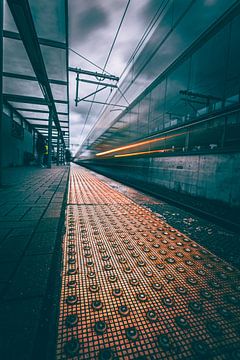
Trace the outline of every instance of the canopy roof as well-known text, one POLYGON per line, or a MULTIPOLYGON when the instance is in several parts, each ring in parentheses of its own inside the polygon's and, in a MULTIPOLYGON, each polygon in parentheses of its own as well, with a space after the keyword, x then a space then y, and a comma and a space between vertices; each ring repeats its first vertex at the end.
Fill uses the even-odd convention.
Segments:
POLYGON ((39 1, 33 0, 4 0, 3 63, 3 91, 4 101, 6 101, 37 130, 45 136, 47 136, 48 130, 48 119, 51 110, 53 117, 53 144, 57 143, 57 137, 58 131, 65 146, 69 147, 69 105, 68 82, 68 26, 67 21, 68 17, 66 0, 43 0, 39 1))

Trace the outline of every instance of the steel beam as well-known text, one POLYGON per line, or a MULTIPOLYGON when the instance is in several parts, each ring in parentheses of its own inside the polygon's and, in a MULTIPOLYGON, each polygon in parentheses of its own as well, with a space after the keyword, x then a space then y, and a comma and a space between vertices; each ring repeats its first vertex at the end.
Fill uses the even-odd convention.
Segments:
MULTIPOLYGON (((19 95, 11 94, 5 94, 7 93, 3 94, 3 99, 7 101, 13 102, 28 103, 40 105, 48 105, 48 103, 45 98, 32 97, 28 96, 19 95)), ((57 103, 68 104, 68 101, 62 100, 58 100, 54 99, 54 102, 57 103)))
MULTIPOLYGON (((53 117, 56 126, 61 133, 61 129, 52 93, 46 70, 40 46, 36 31, 29 4, 28 0, 7 0, 10 9, 16 25, 32 66, 40 86, 45 99, 51 111, 51 118, 53 117)), ((64 140, 62 134, 61 135, 62 139, 64 143, 64 140)))
POLYGON ((105 83, 93 81, 82 79, 77 80, 84 83, 88 83, 96 85, 102 85, 106 87, 117 88, 117 85, 109 84, 110 83, 105 83))
POLYGON ((127 106, 120 105, 111 103, 107 103, 98 101, 87 100, 83 100, 83 98, 81 101, 94 103, 108 105, 114 106, 118 107, 127 108, 127 106))
POLYGON ((74 72, 78 74, 82 74, 96 77, 97 78, 103 79, 107 79, 115 81, 119 81, 119 77, 113 76, 115 75, 111 75, 104 73, 100 73, 86 70, 78 68, 69 67, 68 70, 72 72, 74 72))
MULTIPOLYGON (((50 110, 43 110, 33 109, 21 108, 15 107, 16 110, 21 111, 27 112, 42 113, 47 113, 48 115, 49 111, 50 110)), ((58 112, 58 115, 68 115, 68 113, 62 112, 58 112)))
MULTIPOLYGON (((3 135, 3 78, 2 74, 3 68, 3 56, 1 55, 0 58, 0 66, 1 70, 0 79, 0 187, 2 184, 2 169, 3 151, 2 141, 3 135)), ((0 37, 1 35, 0 44, 0 54, 2 54, 3 54, 3 7, 3 0, 0 0, 0 33, 1 31, 0 37)))
MULTIPOLYGON (((38 38, 39 44, 56 48, 66 49, 66 44, 61 42, 50 40, 51 39, 38 38)), ((8 38, 14 39, 17 40, 21 40, 19 33, 11 31, 5 30, 3 32, 3 37, 8 38)))
MULTIPOLYGON (((38 81, 36 77, 27 75, 18 74, 6 72, 3 72, 3 76, 6 77, 21 79, 25 80, 34 81, 38 81)), ((49 82, 55 84, 59 85, 63 85, 67 86, 69 84, 65 81, 59 80, 49 79, 49 82)))
POLYGON ((9 94, 3 94, 3 99, 9 102, 13 102, 28 103, 40 105, 47 105, 47 103, 45 99, 44 98, 32 97, 19 95, 9 94))

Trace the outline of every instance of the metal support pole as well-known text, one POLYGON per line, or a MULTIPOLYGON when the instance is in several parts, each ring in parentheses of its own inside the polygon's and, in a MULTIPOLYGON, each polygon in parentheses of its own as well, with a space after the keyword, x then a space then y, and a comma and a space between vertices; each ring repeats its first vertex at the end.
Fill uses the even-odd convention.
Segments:
POLYGON ((75 106, 79 105, 78 104, 78 98, 79 84, 79 73, 77 73, 76 82, 76 93, 75 102, 75 106))
POLYGON ((60 154, 60 135, 58 131, 57 144, 57 156, 56 163, 57 161, 57 166, 59 166, 59 162, 60 158, 59 160, 60 154))
POLYGON ((60 144, 59 155, 60 163, 62 166, 62 144, 60 144))
POLYGON ((64 165, 64 148, 62 143, 62 165, 64 165))
POLYGON ((32 144, 32 149, 33 155, 35 158, 35 152, 36 148, 35 150, 36 145, 35 147, 36 143, 36 133, 34 129, 32 129, 32 135, 33 133, 32 138, 33 143, 32 144))
POLYGON ((50 168, 51 168, 52 160, 52 126, 53 116, 53 112, 51 108, 49 113, 48 130, 48 152, 47 167, 50 168))
POLYGON ((1 35, 0 44, 0 55, 1 53, 0 60, 1 73, 0 78, 0 187, 2 184, 2 173, 3 153, 3 148, 2 144, 3 134, 3 89, 3 55, 2 57, 3 51, 3 0, 0 0, 0 33, 1 31, 0 37, 1 35))
POLYGON ((66 165, 65 156, 65 149, 64 144, 62 148, 63 160, 63 165, 66 165))
POLYGON ((189 149, 189 140, 190 132, 189 130, 186 134, 185 139, 185 151, 188 151, 189 149))

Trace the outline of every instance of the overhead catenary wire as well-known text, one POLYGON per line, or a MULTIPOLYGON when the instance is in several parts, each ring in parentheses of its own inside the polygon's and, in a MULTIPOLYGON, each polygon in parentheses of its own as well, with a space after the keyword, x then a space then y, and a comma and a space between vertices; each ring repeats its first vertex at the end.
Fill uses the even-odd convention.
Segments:
POLYGON ((119 77, 121 78, 124 73, 128 67, 129 65, 134 59, 139 50, 146 39, 152 30, 162 14, 164 10, 169 2, 169 0, 163 0, 157 10, 147 27, 144 32, 142 36, 134 50, 122 72, 119 77), (165 1, 165 5, 164 3, 165 1))
POLYGON ((101 67, 90 60, 84 56, 82 55, 78 52, 69 47, 68 49, 80 57, 85 60, 92 65, 96 67, 102 71, 108 73, 106 74, 111 75, 110 73, 106 71, 101 67))
MULTIPOLYGON (((169 0, 163 0, 155 13, 153 17, 150 21, 142 36, 134 50, 128 61, 126 65, 122 71, 119 77, 121 79, 124 73, 134 59, 139 50, 146 39, 151 32, 157 22, 161 16, 164 10, 169 2, 169 0)), ((118 85, 117 91, 119 91, 121 95, 124 99, 129 106, 129 102, 123 92, 118 85)), ((98 118, 100 118, 103 114, 106 107, 104 104, 99 113, 98 118)), ((92 128, 87 135, 86 139, 89 137, 92 132, 92 128)), ((108 99, 109 99, 111 92, 110 93, 107 98, 108 99)), ((95 125, 97 125, 95 123, 93 127, 93 129, 95 125)))
MULTIPOLYGON (((124 12, 122 16, 116 33, 114 38, 110 49, 104 65, 102 71, 104 72, 105 70, 111 55, 115 44, 120 31, 122 25, 128 9, 131 0, 128 0, 124 12)), ((83 126, 82 129, 80 136, 82 136, 84 130, 89 117, 94 103, 92 102, 90 106, 83 126)), ((95 100, 96 94, 95 94, 93 98, 93 102, 95 100)), ((98 85, 96 88, 96 92, 98 89, 98 85)))

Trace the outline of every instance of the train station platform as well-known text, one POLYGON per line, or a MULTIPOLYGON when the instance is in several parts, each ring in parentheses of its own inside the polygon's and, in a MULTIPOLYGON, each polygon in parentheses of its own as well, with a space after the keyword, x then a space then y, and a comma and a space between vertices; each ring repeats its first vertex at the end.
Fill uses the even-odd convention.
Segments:
POLYGON ((1 293, 0 316, 0 359, 36 359, 41 358, 39 348, 47 342, 44 334, 49 318, 45 313, 49 314, 49 303, 53 303, 51 287, 54 280, 54 267, 57 263, 56 258, 60 253, 61 243, 61 229, 64 218, 64 203, 68 179, 69 167, 55 167, 51 169, 27 168, 15 168, 4 170, 3 177, 4 186, 0 190, 0 289, 1 293))
POLYGON ((56 355, 57 359, 233 359, 239 358, 239 289, 239 271, 169 224, 162 218, 139 204, 121 191, 116 190, 102 178, 91 172, 79 167, 73 167, 71 171, 66 212, 66 233, 63 240, 63 266, 56 355))
MULTIPOLYGON (((69 168, 10 170, 6 176, 11 185, 0 190, 1 232, 0 252, 1 256, 1 316, 0 323, 2 336, 0 346, 3 351, 3 359, 141 359, 238 359, 240 355, 240 329, 239 325, 240 311, 240 271, 201 244, 201 233, 195 242, 196 233, 185 232, 181 223, 172 220, 181 218, 172 208, 167 207, 167 213, 171 213, 171 217, 167 217, 166 210, 161 202, 74 164, 69 168)), ((201 230, 207 226, 199 224, 201 230)), ((208 236, 202 231, 202 237, 208 236)))

